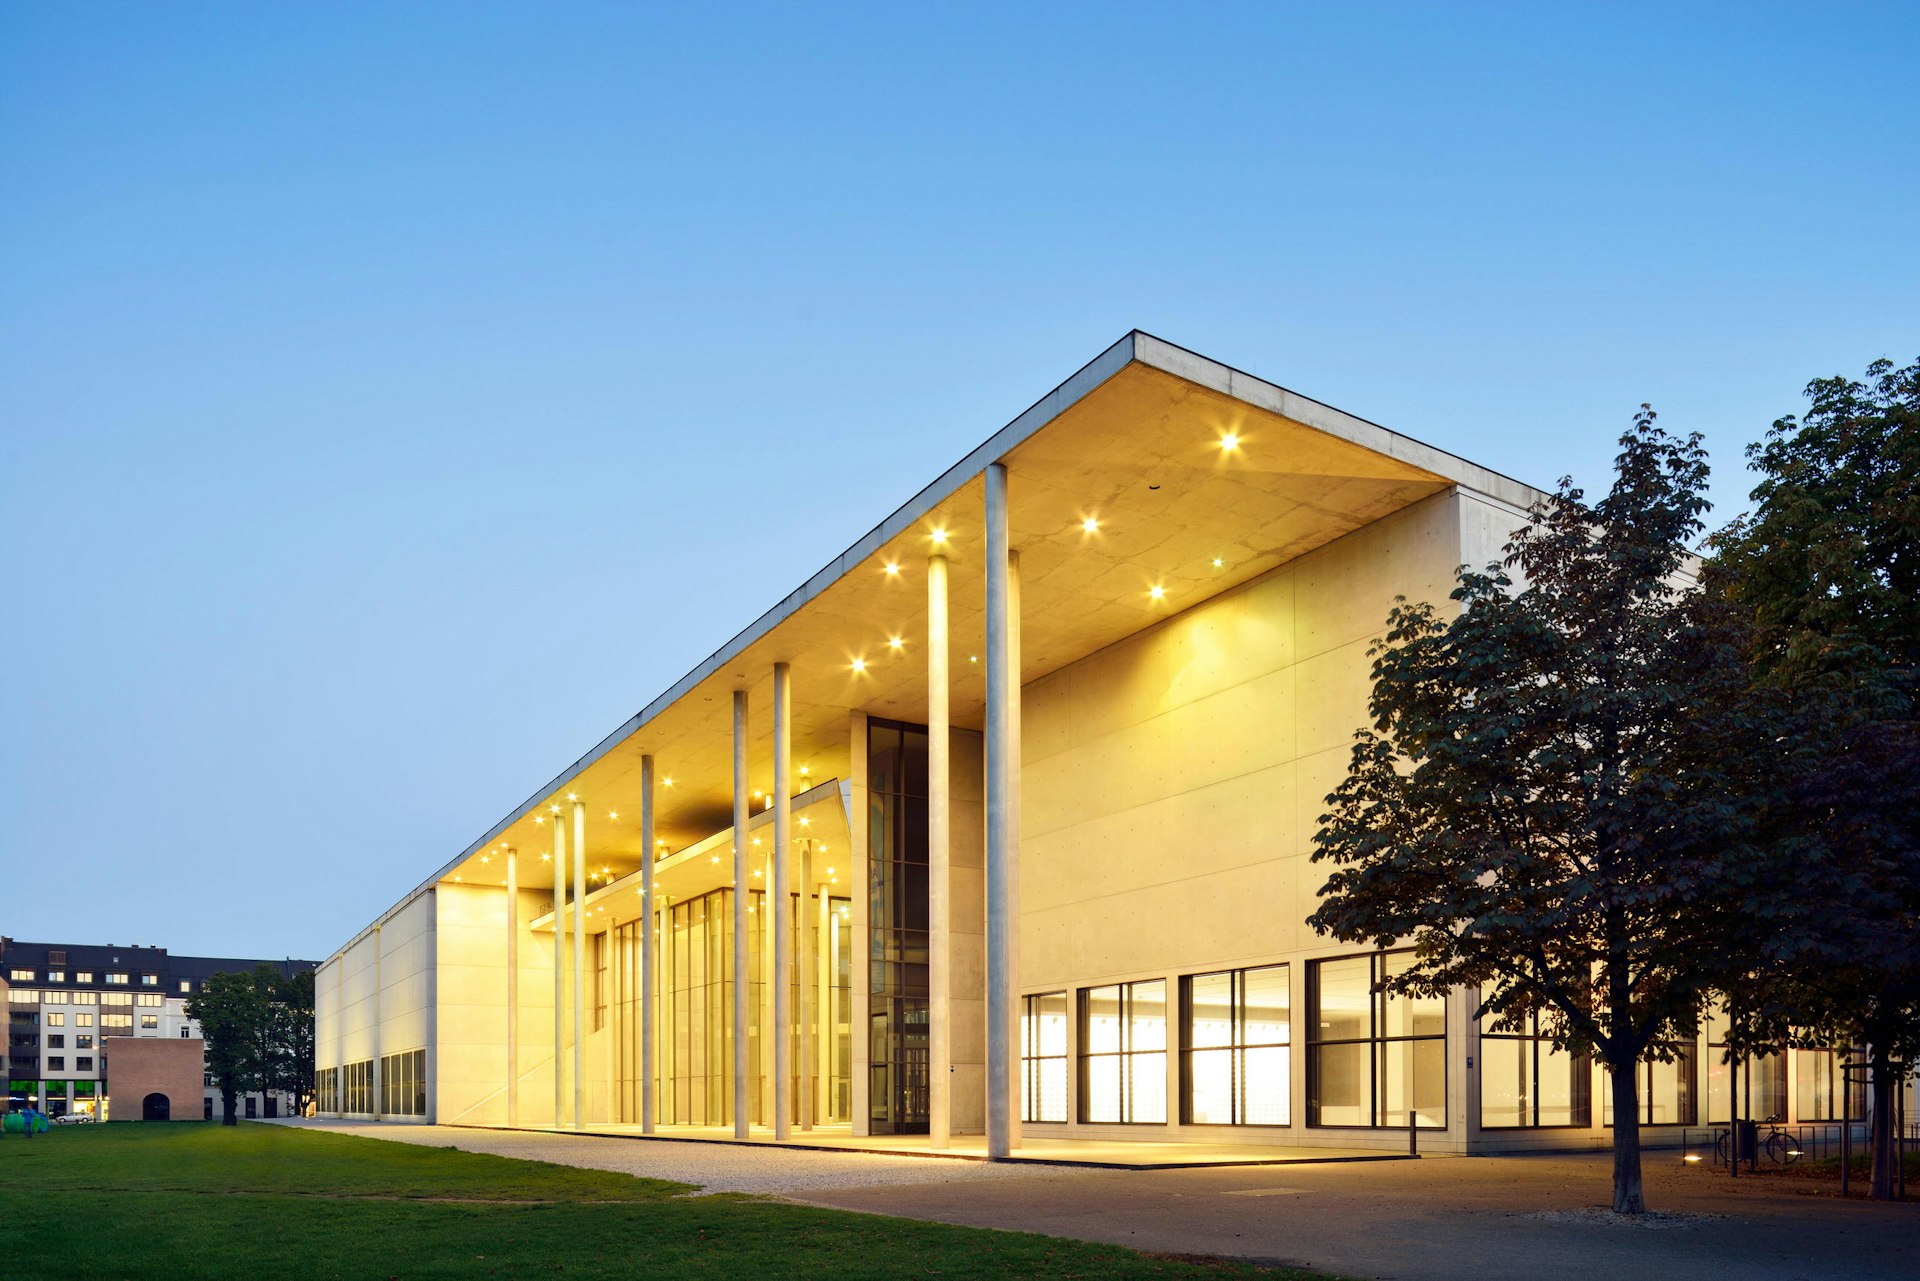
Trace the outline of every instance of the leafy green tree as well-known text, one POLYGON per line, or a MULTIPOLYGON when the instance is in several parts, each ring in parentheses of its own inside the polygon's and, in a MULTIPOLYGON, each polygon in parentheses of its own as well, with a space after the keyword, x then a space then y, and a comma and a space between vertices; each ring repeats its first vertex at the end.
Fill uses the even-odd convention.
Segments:
POLYGON ((314 1071, 314 972, 308 969, 289 977, 276 971, 271 998, 269 1043, 271 1047, 271 1067, 263 1087, 282 1091, 292 1096, 294 1115, 302 1115, 311 1096, 314 1071))
POLYGON ((1481 1016, 1508 1030, 1533 1014, 1558 1047, 1595 1056, 1612 1070, 1613 1208, 1627 1214, 1645 1210, 1640 1169, 1641 1063, 1672 1057, 1676 1040, 1694 1037, 1704 999, 1738 967, 1755 963, 1731 945, 1765 935, 1772 894, 1755 835, 1771 751, 1766 707, 1745 696, 1744 636, 1737 615, 1685 586, 1690 542, 1701 533, 1707 466, 1698 436, 1669 437, 1644 407, 1621 445, 1611 492, 1592 506, 1566 479, 1507 545, 1504 565, 1458 572, 1451 617, 1426 604, 1397 603, 1373 655, 1372 728, 1356 735, 1350 771, 1319 822, 1314 859, 1334 865, 1310 924, 1341 941, 1384 947, 1411 940, 1414 962, 1385 986, 1410 995, 1477 987, 1481 1016))
POLYGON ((1755 1036, 1867 1047, 1872 1098, 1872 1195, 1891 1197, 1896 1154, 1892 1115, 1898 1063, 1920 1059, 1920 645, 1920 361, 1899 370, 1883 359, 1869 367, 1865 382, 1836 377, 1811 382, 1805 417, 1779 419, 1748 457, 1762 478, 1752 495, 1757 508, 1716 537, 1708 588, 1755 620, 1751 658, 1754 684, 1790 700, 1796 714, 1797 768, 1783 779, 1774 824, 1800 888, 1801 917, 1781 932, 1790 949, 1784 963, 1754 974, 1745 1001, 1755 1036))
POLYGON ((187 1016, 199 1024, 204 1039, 206 1068, 222 1097, 222 1125, 234 1125, 237 1095, 257 1087, 262 1067, 262 1032, 267 1020, 267 1002, 254 973, 221 972, 211 975, 187 1003, 187 1016))

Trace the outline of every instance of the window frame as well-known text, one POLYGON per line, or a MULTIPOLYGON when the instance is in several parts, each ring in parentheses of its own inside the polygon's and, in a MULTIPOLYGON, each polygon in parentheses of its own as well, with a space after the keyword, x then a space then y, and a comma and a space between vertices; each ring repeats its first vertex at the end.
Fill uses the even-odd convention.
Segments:
POLYGON ((1073 1083, 1073 1009, 1071 993, 1065 989, 1021 995, 1020 1089, 1022 1124, 1068 1124, 1074 1114, 1073 1083), (1058 1055, 1031 1052, 1039 1040, 1038 1021, 1048 1016, 1039 1003, 1055 999, 1059 1001, 1065 1044, 1058 1055), (1060 1114, 1053 1118, 1034 1115, 1042 1098, 1041 1077, 1045 1065, 1058 1062, 1063 1085, 1060 1114))
MULTIPOLYGON (((1450 1102, 1449 1021, 1452 1011, 1452 994, 1441 995, 1441 1031, 1437 1034, 1386 1036, 1382 1030, 1387 1024, 1387 1001, 1413 999, 1389 996, 1380 986, 1388 974, 1389 958, 1413 954, 1410 947, 1310 958, 1307 963, 1305 1024, 1307 1034, 1302 1043, 1306 1053, 1306 1126, 1311 1129, 1359 1131, 1400 1131, 1408 1128, 1405 1122, 1389 1123, 1383 1118, 1393 1109, 1386 1107, 1384 1073, 1380 1070, 1387 1047, 1432 1042, 1440 1043, 1442 1112, 1439 1124, 1418 1124, 1416 1129, 1445 1133, 1452 1125, 1450 1102), (1368 1114, 1375 1120, 1355 1125, 1320 1121, 1321 1050, 1327 1046, 1361 1045, 1367 1047, 1368 1114), (1368 960, 1368 1037, 1320 1038, 1322 970, 1324 965, 1361 959, 1368 960)), ((1418 1101, 1410 1089, 1404 1111, 1418 1114, 1418 1101)))
POLYGON ((1101 984, 1077 989, 1075 1018, 1077 1106, 1072 1111, 1082 1125, 1166 1126, 1169 1115, 1166 1078, 1167 1057, 1170 1052, 1168 984, 1166 977, 1147 977, 1124 982, 1101 984), (1118 1093, 1120 1118, 1116 1120, 1097 1120, 1088 1115, 1092 1096, 1088 1075, 1095 1059, 1118 1059, 1120 1087, 1118 1093), (1117 995, 1120 1050, 1093 1052, 1088 1027, 1092 994, 1114 989, 1117 995), (1161 1105, 1159 1119, 1135 1119, 1131 1083, 1136 1059, 1157 1057, 1161 1060, 1160 1081, 1161 1105), (1159 986, 1162 1030, 1160 1049, 1132 1049, 1135 1019, 1134 1008, 1137 1000, 1135 989, 1159 986))
POLYGON ((1180 976, 1179 995, 1180 1061, 1179 1065, 1180 1125, 1210 1128, 1292 1128, 1292 1081, 1294 1064, 1292 966, 1289 961, 1197 972, 1180 976), (1247 1019, 1246 984, 1247 975, 1274 970, 1283 972, 1287 1003, 1284 1040, 1248 1042, 1244 1031, 1247 1019), (1283 1049, 1286 1066, 1280 1103, 1281 1121, 1246 1121, 1247 1100, 1245 1058, 1247 1050, 1283 1049), (1194 1089, 1193 1054, 1227 1051, 1232 1075, 1231 1121, 1194 1121, 1194 1089), (1226 1045, 1198 1047, 1194 1044, 1193 981, 1225 975, 1229 980, 1229 1037, 1226 1045))

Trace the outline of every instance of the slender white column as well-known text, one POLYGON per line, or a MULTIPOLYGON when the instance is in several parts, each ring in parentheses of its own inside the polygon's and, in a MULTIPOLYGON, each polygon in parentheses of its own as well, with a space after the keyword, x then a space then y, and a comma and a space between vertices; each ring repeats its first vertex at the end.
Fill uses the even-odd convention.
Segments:
POLYGON ((928 621, 927 654, 929 882, 929 1147, 945 1148, 950 1142, 952 1077, 950 894, 950 770, 948 599, 948 565, 944 556, 932 555, 927 562, 928 621))
POLYGON ((337 972, 336 993, 336 1055, 337 1065, 335 1085, 335 1116, 342 1119, 346 1116, 346 1089, 347 1069, 346 1046, 347 1010, 346 987, 346 974, 350 949, 341 951, 337 972))
POLYGON ((1009 818, 1006 840, 1005 904, 1007 925, 1006 942, 1008 997, 1008 1070, 1011 1079, 1007 1128, 1009 1149, 1021 1147, 1022 1123, 1018 1082, 1020 1078, 1020 906, 1023 724, 1022 719, 1022 625, 1020 551, 1008 549, 1007 623, 1009 680, 1008 721, 1008 764, 1007 787, 1009 818))
POLYGON ((816 1113, 814 1060, 815 1030, 813 1013, 817 1006, 814 990, 815 973, 812 959, 814 954, 812 896, 815 886, 813 842, 810 838, 800 841, 799 899, 795 916, 795 968, 798 979, 798 1006, 795 1016, 799 1032, 797 1126, 804 1132, 814 1127, 816 1113))
POLYGON ((617 909, 610 902, 604 934, 607 964, 607 1035, 605 1052, 607 1092, 606 1119, 614 1124, 626 1121, 623 1083, 627 1074, 625 1039, 626 1021, 623 1017, 623 1005, 627 988, 624 969, 626 956, 622 932, 615 920, 617 909))
POLYGON ((655 922, 654 955, 655 985, 661 989, 659 998, 656 1002, 654 1031, 657 1060, 655 1077, 650 1078, 655 1090, 654 1098, 660 1113, 669 1110, 658 1092, 661 1084, 671 1079, 671 1069, 674 1061, 673 1044, 670 1038, 667 993, 670 972, 666 962, 671 932, 671 895, 659 895, 658 917, 655 922))
POLYGON ((850 1029, 860 1029, 860 1034, 850 1035, 850 1127, 854 1137, 870 1136, 870 1038, 864 1033, 876 1001, 871 992, 869 957, 871 953, 869 829, 868 814, 869 733, 866 714, 856 711, 849 717, 849 848, 847 852, 850 893, 850 1008, 847 1012, 850 1029))
POLYGON ((733 995, 733 1090, 734 1132, 737 1139, 747 1139, 749 1131, 749 1008, 750 991, 748 894, 751 878, 749 864, 747 750, 748 698, 746 690, 733 691, 733 995))
MULTIPOLYGON (((832 977, 836 972, 833 922, 829 881, 822 879, 815 882, 818 930, 814 963, 816 992, 818 996, 815 1020, 817 1025, 814 1046, 816 1117, 819 1123, 827 1123, 832 1118, 831 1089, 835 1018, 832 977)), ((808 846, 810 854, 813 842, 809 840, 808 846)))
POLYGON ((1011 1151, 1011 1083, 1009 1035, 1012 1009, 1009 879, 1012 837, 1017 828, 1017 800, 1010 787, 1014 771, 1012 707, 1018 695, 1010 642, 1010 622, 1007 475, 1004 464, 994 463, 985 468, 986 566, 986 928, 986 1043, 986 1139, 990 1159, 1005 1159, 1011 1151))
POLYGON ((584 1051, 588 1028, 586 1020, 585 999, 588 976, 585 967, 585 900, 586 896, 585 845, 585 804, 576 800, 573 804, 573 865, 574 869, 572 1007, 573 1037, 572 1046, 573 1098, 573 1122, 576 1129, 583 1129, 584 1077, 584 1051))
POLYGON ((375 1119, 384 1119, 382 1061, 382 996, 382 951, 382 926, 376 925, 373 932, 374 966, 372 1011, 371 1110, 375 1119))
POLYGON ((782 662, 774 664, 774 760, 771 876, 767 900, 772 940, 773 1034, 772 1076, 773 1120, 776 1141, 790 1137, 792 1084, 792 1009, 793 939, 790 925, 791 761, 791 665, 782 662))
POLYGON ((761 879, 763 888, 761 913, 758 918, 761 985, 759 1007, 756 1014, 760 1045, 760 1086, 759 1097, 761 1124, 770 1127, 774 1124, 774 1083, 775 1077, 773 1055, 774 995, 775 985, 772 980, 774 960, 774 925, 776 916, 769 906, 772 901, 772 857, 770 853, 762 860, 761 879))
POLYGON ((505 850, 506 946, 507 987, 506 1002, 506 1044, 507 1078, 506 1118, 508 1127, 516 1127, 518 1123, 519 1067, 518 983, 519 979, 519 915, 517 854, 513 846, 505 850))
POLYGON ((640 922, 641 1007, 640 1082, 640 1117, 643 1133, 652 1134, 655 1129, 655 999, 656 969, 654 964, 655 912, 654 898, 655 834, 654 764, 652 755, 643 755, 641 766, 642 907, 640 922))
POLYGON ((560 816, 558 806, 553 806, 551 814, 552 839, 554 971, 553 1125, 556 1130, 562 1127, 564 1120, 563 1092, 564 1088, 565 1008, 566 862, 566 843, 565 826, 560 816))

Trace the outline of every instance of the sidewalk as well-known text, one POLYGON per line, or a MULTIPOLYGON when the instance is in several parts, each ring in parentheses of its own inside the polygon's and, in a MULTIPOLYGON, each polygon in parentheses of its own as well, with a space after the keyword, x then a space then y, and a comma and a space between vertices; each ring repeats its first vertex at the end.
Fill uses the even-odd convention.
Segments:
POLYGON ((1646 1199, 1665 1221, 1637 1222, 1610 1215, 1610 1156, 1431 1158, 1416 1162, 1112 1173, 1091 1172, 1071 1183, 1013 1179, 932 1187, 818 1190, 793 1196, 825 1206, 1117 1243, 1151 1251, 1219 1254, 1316 1268, 1347 1277, 1467 1281, 1550 1277, 1555 1281, 1911 1281, 1920 1276, 1920 1204, 1873 1204, 1806 1195, 1780 1183, 1751 1178, 1737 1185, 1654 1154, 1645 1168, 1646 1199))

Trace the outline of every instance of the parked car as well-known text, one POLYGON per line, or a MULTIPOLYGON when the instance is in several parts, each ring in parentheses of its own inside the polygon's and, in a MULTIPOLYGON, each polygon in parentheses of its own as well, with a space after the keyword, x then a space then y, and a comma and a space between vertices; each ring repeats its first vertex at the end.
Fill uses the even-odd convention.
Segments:
POLYGON ((69 1112, 53 1118, 53 1122, 60 1125, 94 1123, 97 1119, 92 1113, 81 1111, 69 1112))

